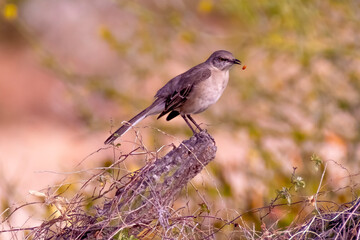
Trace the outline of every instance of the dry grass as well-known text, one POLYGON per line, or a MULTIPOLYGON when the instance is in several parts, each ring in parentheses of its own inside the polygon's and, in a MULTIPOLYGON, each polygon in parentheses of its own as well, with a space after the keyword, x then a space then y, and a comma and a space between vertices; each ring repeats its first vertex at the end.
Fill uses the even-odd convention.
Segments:
MULTIPOLYGON (((70 197, 65 196, 71 187, 67 184, 53 187, 41 192, 31 191, 32 195, 39 197, 42 201, 26 203, 13 209, 3 221, 3 229, 0 233, 7 233, 13 239, 158 239, 325 239, 360 239, 360 198, 354 197, 354 201, 340 205, 324 198, 326 192, 320 190, 322 186, 327 165, 325 165, 319 185, 318 190, 315 195, 308 197, 302 197, 294 201, 294 191, 299 185, 294 168, 290 187, 278 192, 277 196, 266 206, 237 213, 233 219, 224 216, 221 209, 211 209, 207 202, 195 203, 193 198, 187 196, 187 202, 178 203, 175 210, 172 202, 167 206, 161 191, 156 190, 157 184, 148 184, 150 191, 138 191, 147 180, 143 177, 153 168, 157 153, 148 151, 144 146, 140 146, 127 154, 122 154, 109 166, 101 169, 86 179, 76 193, 70 197), (54 205, 54 209, 40 225, 32 227, 11 227, 12 218, 21 210, 34 205, 43 208, 54 205), (279 227, 278 223, 283 216, 277 213, 285 209, 289 209, 301 206, 299 211, 291 223, 285 227, 279 227), (124 161, 140 157, 147 160, 143 167, 135 171, 124 170, 124 161), (261 228, 257 228, 253 222, 246 220, 249 214, 258 214, 261 228), (145 211, 138 211, 145 206, 144 202, 150 203, 152 207, 145 211), (190 203, 197 205, 196 209, 189 207, 190 203), (132 215, 136 211, 144 216, 132 215)), ((350 188, 356 187, 356 183, 353 184, 350 188)), ((196 191, 196 186, 191 184, 196 191)), ((201 196, 204 200, 207 196, 201 196)), ((4 211, 3 216, 8 213, 4 211)))

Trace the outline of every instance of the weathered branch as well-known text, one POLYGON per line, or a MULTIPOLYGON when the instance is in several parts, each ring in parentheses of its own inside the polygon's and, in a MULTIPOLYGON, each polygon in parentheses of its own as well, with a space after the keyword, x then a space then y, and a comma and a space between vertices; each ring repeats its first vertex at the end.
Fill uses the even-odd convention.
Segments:
POLYGON ((125 230, 130 235, 136 235, 145 229, 151 223, 159 224, 165 227, 169 224, 168 219, 171 215, 171 211, 174 201, 182 189, 186 186, 188 182, 198 174, 209 162, 215 158, 216 148, 214 139, 207 133, 203 131, 190 138, 191 139, 182 142, 179 147, 174 149, 161 159, 156 159, 153 163, 149 163, 139 171, 132 176, 130 181, 123 186, 119 187, 114 197, 105 203, 102 207, 97 210, 96 216, 92 217, 87 216, 83 221, 87 226, 81 225, 63 229, 63 234, 57 235, 56 239, 61 239, 71 236, 84 237, 88 239, 95 238, 100 235, 106 238, 110 238, 120 232, 125 230))

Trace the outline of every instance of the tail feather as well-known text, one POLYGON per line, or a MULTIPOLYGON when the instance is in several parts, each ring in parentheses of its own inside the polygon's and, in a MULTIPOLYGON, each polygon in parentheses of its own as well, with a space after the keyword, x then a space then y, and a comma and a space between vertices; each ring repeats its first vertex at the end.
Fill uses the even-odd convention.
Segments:
POLYGON ((139 122, 144 119, 147 115, 147 109, 145 109, 119 128, 109 137, 106 139, 104 143, 107 144, 112 144, 116 139, 124 134, 128 131, 130 130, 130 128, 134 126, 139 122))
POLYGON ((138 114, 118 129, 109 137, 105 140, 104 144, 111 144, 119 137, 123 135, 139 122, 149 115, 151 115, 159 113, 164 110, 164 104, 162 100, 161 99, 157 99, 153 104, 138 114))

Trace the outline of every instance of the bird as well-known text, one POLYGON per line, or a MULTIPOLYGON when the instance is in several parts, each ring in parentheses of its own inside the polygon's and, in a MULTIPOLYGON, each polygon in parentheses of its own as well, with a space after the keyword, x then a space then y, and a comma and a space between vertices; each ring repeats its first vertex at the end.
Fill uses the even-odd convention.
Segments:
POLYGON ((231 52, 224 50, 219 50, 212 53, 206 61, 195 66, 183 73, 169 80, 163 87, 159 89, 155 95, 155 99, 153 103, 124 124, 106 139, 104 144, 112 144, 119 137, 123 135, 135 125, 148 116, 159 114, 157 118, 158 119, 167 114, 166 120, 169 121, 179 115, 183 118, 194 134, 197 133, 190 123, 189 120, 193 123, 197 130, 203 131, 190 114, 199 114, 218 101, 228 83, 229 77, 229 70, 234 64, 241 65, 241 61, 235 58, 231 52))

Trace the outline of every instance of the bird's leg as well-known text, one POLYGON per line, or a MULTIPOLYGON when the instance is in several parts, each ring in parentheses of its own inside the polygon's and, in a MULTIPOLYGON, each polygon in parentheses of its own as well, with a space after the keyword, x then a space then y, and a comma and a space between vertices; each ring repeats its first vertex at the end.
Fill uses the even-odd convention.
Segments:
POLYGON ((204 131, 202 129, 195 121, 191 116, 189 113, 187 116, 186 114, 187 118, 189 118, 194 125, 200 130, 198 131, 204 131))
POLYGON ((193 128, 189 122, 187 118, 187 115, 181 115, 187 124, 195 135, 196 133, 196 132, 193 128))

